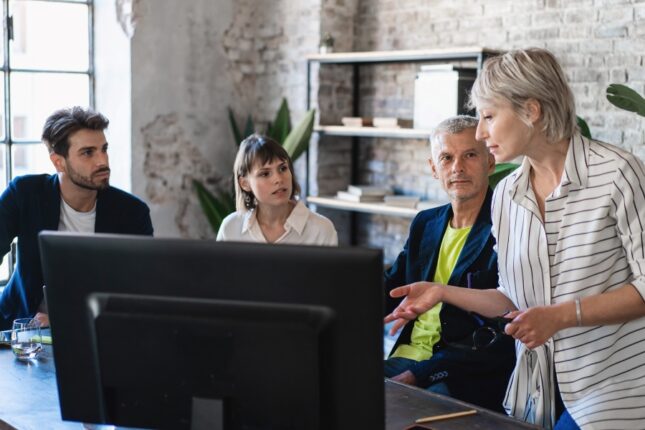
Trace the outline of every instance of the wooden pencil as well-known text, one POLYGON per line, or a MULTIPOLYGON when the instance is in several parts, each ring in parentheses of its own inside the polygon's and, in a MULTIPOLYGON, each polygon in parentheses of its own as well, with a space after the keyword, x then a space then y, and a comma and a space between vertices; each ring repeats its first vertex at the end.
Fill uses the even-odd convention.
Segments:
POLYGON ((467 410, 465 411, 452 413, 432 416, 418 419, 414 423, 425 423, 438 421, 448 419, 466 416, 477 414, 477 410, 467 410))

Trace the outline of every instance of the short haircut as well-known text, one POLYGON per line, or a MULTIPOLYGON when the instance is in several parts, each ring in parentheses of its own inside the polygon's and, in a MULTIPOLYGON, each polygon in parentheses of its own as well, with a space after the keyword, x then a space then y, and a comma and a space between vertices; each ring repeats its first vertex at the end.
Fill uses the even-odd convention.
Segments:
MULTIPOLYGON (((476 129, 478 124, 478 119, 474 117, 466 115, 459 115, 457 116, 451 117, 442 121, 432 129, 430 136, 430 141, 431 151, 432 153, 436 143, 440 143, 444 134, 457 134, 469 129, 476 129)), ((434 159, 434 153, 432 155, 434 159)))
MULTIPOLYGON (((501 55, 489 58, 484 64, 483 68, 473 85, 469 103, 470 107, 476 107, 486 102, 491 103, 501 100, 509 102, 517 115, 524 112, 526 100, 533 99, 540 103, 542 128, 548 141, 553 142, 569 138, 578 130, 574 97, 561 67, 552 53, 542 48, 531 48, 522 50, 513 50, 501 55)), ((523 115, 518 115, 527 125, 532 126, 523 115)))
POLYGON ((73 107, 57 110, 46 119, 42 134, 42 140, 47 145, 49 152, 58 154, 66 158, 69 152, 69 137, 74 133, 83 129, 102 131, 108 127, 109 121, 105 116, 89 108, 84 108, 77 106, 73 107))
POLYGON ((239 183, 239 178, 247 176, 256 164, 263 166, 277 158, 282 161, 286 161, 292 176, 292 193, 290 197, 293 200, 300 192, 300 188, 296 180, 292 161, 287 152, 279 143, 267 136, 256 134, 252 134, 241 142, 234 164, 234 177, 236 200, 236 209, 239 211, 245 211, 256 208, 257 204, 255 197, 251 191, 248 192, 242 189, 239 183))

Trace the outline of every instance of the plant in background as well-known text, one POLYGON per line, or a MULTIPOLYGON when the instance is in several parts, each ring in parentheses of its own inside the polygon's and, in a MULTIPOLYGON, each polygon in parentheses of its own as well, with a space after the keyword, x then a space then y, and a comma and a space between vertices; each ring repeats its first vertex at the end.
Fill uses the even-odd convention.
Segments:
POLYGON ((607 100, 615 106, 628 111, 637 113, 639 115, 645 117, 645 99, 632 89, 624 85, 618 84, 610 84, 606 91, 607 100))
MULTIPOLYGON (((292 129, 291 124, 290 113, 286 99, 284 97, 274 120, 269 123, 264 133, 281 144, 294 162, 301 155, 307 150, 312 132, 315 115, 315 109, 309 110, 301 121, 292 129)), ((219 190, 214 193, 210 192, 200 181, 193 179, 193 185, 199 201, 205 215, 214 232, 217 233, 224 218, 235 210, 235 196, 233 187, 227 190, 219 190)), ((251 115, 247 116, 243 134, 235 119, 235 114, 229 106, 229 120, 237 148, 244 138, 256 132, 256 128, 251 115)))

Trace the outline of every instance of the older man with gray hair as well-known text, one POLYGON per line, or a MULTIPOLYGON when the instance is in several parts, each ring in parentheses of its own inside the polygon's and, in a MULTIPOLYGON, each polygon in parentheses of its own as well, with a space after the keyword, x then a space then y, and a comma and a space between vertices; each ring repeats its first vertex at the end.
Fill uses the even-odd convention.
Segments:
MULTIPOLYGON (((484 143, 474 139, 478 120, 469 116, 456 116, 443 121, 434 129, 430 138, 431 150, 430 165, 433 177, 438 180, 450 199, 450 204, 420 212, 412 222, 408 240, 393 266, 385 274, 387 313, 391 312, 398 304, 400 300, 390 298, 389 291, 400 286, 422 281, 468 288, 485 289, 497 287, 497 257, 491 232, 491 191, 488 185, 488 176, 494 169, 495 162, 484 143)), ((502 401, 515 360, 513 340, 501 332, 492 320, 468 313, 448 304, 439 304, 416 318, 413 324, 407 324, 398 339, 389 358, 385 362, 385 376, 401 382, 425 388, 491 409, 502 412, 502 401)))

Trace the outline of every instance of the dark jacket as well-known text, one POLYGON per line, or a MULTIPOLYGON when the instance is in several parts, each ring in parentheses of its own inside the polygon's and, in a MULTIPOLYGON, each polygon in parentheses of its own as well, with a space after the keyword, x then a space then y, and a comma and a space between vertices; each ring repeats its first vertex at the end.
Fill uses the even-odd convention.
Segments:
MULTIPOLYGON (((0 256, 7 254, 14 238, 18 237, 17 261, 14 272, 0 297, 0 329, 10 328, 13 320, 17 318, 34 316, 43 298, 43 279, 38 242, 38 233, 43 230, 58 230, 61 200, 58 175, 24 175, 14 179, 0 197, 0 256)), ((135 197, 112 186, 98 192, 96 209, 95 232, 140 235, 153 235, 153 229, 147 204, 135 197)))
MULTIPOLYGON (((440 312, 441 338, 434 348, 433 355, 430 359, 417 363, 411 370, 422 387, 441 381, 446 383, 453 397, 500 411, 505 389, 515 362, 513 339, 505 335, 491 347, 481 350, 473 350, 473 332, 482 326, 482 321, 454 306, 444 303, 440 312)), ((408 240, 393 266, 385 274, 385 284, 387 292, 386 309, 389 314, 399 303, 401 299, 392 299, 388 292, 396 287, 420 281, 432 281, 435 272, 442 240, 449 221, 452 217, 452 206, 449 204, 420 212, 412 222, 408 240)), ((477 219, 470 232, 447 284, 467 288, 487 289, 497 287, 497 257, 493 247, 494 239, 491 234, 491 201, 493 192, 489 189, 477 219)), ((409 343, 414 323, 410 322, 404 327, 393 350, 399 345, 409 343)))

